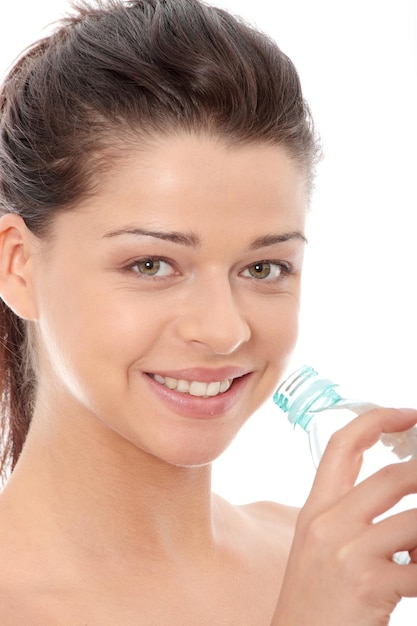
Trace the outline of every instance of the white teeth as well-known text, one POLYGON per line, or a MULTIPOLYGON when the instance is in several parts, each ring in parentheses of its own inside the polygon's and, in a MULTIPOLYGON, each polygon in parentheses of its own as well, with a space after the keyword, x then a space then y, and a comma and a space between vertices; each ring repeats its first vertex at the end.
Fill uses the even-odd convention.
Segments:
POLYGON ((225 392, 229 389, 234 379, 228 379, 221 381, 216 381, 208 383, 200 381, 196 381, 178 380, 171 377, 164 377, 157 374, 153 376, 156 381, 172 390, 182 393, 187 393, 193 396, 200 397, 212 397, 225 392))
POLYGON ((221 384, 220 382, 212 382, 207 385, 207 395, 210 396, 214 396, 220 394, 221 384))
POLYGON ((167 387, 171 389, 175 389, 177 386, 177 380, 173 378, 167 377, 166 376, 165 381, 163 377, 159 377, 162 378, 162 381, 158 381, 167 386, 167 387))
POLYGON ((180 392, 185 393, 189 392, 190 387, 190 383, 188 381, 184 380, 179 380, 178 382, 177 380, 177 385, 176 390, 180 392))
POLYGON ((228 390, 230 386, 230 382, 227 380, 220 382, 220 393, 223 393, 228 390))
POLYGON ((207 395, 207 384, 203 382, 193 381, 189 387, 189 391, 190 395, 197 396, 202 396, 207 395))

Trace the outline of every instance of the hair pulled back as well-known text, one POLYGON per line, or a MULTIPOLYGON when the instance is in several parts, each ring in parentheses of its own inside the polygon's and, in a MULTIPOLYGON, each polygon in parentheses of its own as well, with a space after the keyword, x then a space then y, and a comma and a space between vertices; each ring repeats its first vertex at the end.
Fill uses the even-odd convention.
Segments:
MULTIPOLYGON (((231 143, 264 142, 282 145, 305 173, 307 182, 311 181, 318 148, 308 107, 304 101, 297 72, 289 58, 266 36, 227 12, 195 0, 105 0, 74 4, 70 15, 60 22, 52 34, 36 43, 19 59, 6 78, 0 93, 0 213, 17 212, 36 236, 45 237, 57 211, 69 210, 94 191, 101 175, 129 145, 136 148, 156 134, 171 134, 183 131, 213 134, 231 143)), ((36 385, 28 347, 28 326, 0 300, 0 379, 1 395, 0 436, 4 441, 0 472, 13 468, 21 452, 30 423, 36 385)))

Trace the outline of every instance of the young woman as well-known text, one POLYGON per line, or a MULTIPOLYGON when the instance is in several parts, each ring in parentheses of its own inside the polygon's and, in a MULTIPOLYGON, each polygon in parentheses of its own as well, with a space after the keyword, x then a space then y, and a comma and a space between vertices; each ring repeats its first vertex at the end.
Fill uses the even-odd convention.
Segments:
POLYGON ((227 13, 193 0, 113 0, 93 5, 83 4, 49 37, 35 44, 18 62, 5 81, 1 95, 0 200, 0 277, 2 340, 3 472, 8 481, 0 497, 0 619, 2 626, 96 625, 210 626, 214 624, 256 626, 315 626, 327 624, 384 625, 401 596, 417 594, 417 527, 415 510, 373 525, 373 519, 417 485, 415 462, 387 469, 353 488, 362 453, 384 431, 405 430, 417 421, 417 412, 379 409, 357 419, 333 439, 323 459, 310 498, 301 513, 273 502, 234 507, 210 492, 210 463, 226 448, 246 420, 272 394, 296 342, 305 219, 318 147, 294 66, 273 42, 227 13), (391 561, 393 552, 409 549, 413 563, 402 567, 391 561))

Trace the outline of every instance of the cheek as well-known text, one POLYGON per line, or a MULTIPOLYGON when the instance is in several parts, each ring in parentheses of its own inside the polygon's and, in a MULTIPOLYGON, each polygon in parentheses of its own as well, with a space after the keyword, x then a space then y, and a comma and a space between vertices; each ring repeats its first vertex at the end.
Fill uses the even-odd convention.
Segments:
POLYGON ((103 299, 100 309, 100 332, 104 338, 104 343, 112 350, 119 348, 120 355, 123 359, 122 351, 127 355, 132 354, 137 356, 147 350, 162 333, 169 323, 171 307, 154 299, 150 299, 137 293, 129 293, 127 294, 115 294, 111 297, 103 299))
POLYGON ((41 356, 46 367, 47 375, 68 385, 73 387, 77 378, 81 377, 85 372, 93 372, 97 366, 96 357, 101 351, 106 349, 106 344, 109 334, 110 324, 105 325, 105 320, 101 314, 102 307, 100 299, 94 291, 94 286, 86 284, 63 271, 59 276, 53 274, 42 293, 41 310, 38 325, 38 343, 41 356))
POLYGON ((255 326, 258 337, 262 339, 263 348, 268 355, 275 354, 277 359, 281 361, 281 355, 291 352, 294 347, 298 337, 299 315, 299 305, 298 300, 293 297, 288 297, 276 303, 273 302, 263 308, 259 309, 256 318, 255 326))
POLYGON ((269 307, 262 312, 259 316, 257 326, 257 331, 259 340, 258 345, 258 350, 262 352, 258 355, 264 359, 265 366, 264 385, 264 394, 268 396, 273 393, 277 384, 281 378, 287 367, 298 338, 299 316, 299 309, 297 300, 289 299, 284 306, 276 307, 269 307))

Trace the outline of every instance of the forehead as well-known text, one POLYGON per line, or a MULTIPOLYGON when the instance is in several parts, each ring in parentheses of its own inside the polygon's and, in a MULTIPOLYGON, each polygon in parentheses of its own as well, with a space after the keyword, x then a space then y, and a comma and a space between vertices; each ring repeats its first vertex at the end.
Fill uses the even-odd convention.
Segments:
POLYGON ((280 189, 284 190, 286 180, 291 187, 295 182, 301 187, 307 186, 307 175, 299 164, 289 155, 284 147, 261 142, 243 143, 228 143, 223 139, 212 135, 184 133, 179 135, 157 136, 142 146, 126 146, 126 150, 119 150, 119 154, 125 155, 114 160, 114 166, 108 169, 101 181, 101 187, 104 191, 136 170, 137 174, 152 175, 160 185, 179 182, 188 183, 190 187, 195 187, 205 179, 207 183, 216 183, 223 179, 228 181, 230 185, 237 183, 241 185, 248 176, 262 184, 278 183, 280 189))
POLYGON ((264 233, 271 222, 284 221, 286 230, 300 229, 308 202, 307 178, 299 166, 282 147, 260 143, 230 145, 216 137, 185 135, 161 137, 146 146, 135 149, 128 145, 123 156, 115 159, 114 163, 100 178, 95 192, 74 211, 80 215, 89 215, 91 227, 107 230, 119 227, 124 222, 145 222, 145 226, 152 226, 162 221, 163 225, 175 229, 189 225, 193 230, 204 227, 209 220, 217 222, 218 228, 233 230, 239 220, 255 223, 265 221, 264 233))

